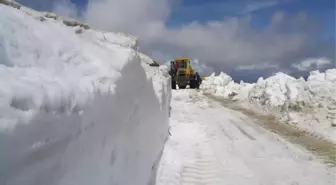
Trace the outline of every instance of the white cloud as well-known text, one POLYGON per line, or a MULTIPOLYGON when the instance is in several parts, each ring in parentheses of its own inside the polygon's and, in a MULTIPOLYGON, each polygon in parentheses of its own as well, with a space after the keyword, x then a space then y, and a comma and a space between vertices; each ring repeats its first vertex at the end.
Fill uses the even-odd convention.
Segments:
POLYGON ((93 27, 100 29, 109 30, 132 33, 132 34, 144 37, 154 37, 160 30, 164 28, 164 23, 170 12, 170 7, 167 0, 136 0, 138 1, 130 0, 89 0, 88 7, 84 15, 85 20, 93 27))
MULTIPOLYGON (((314 55, 320 48, 315 44, 320 25, 318 25, 303 12, 290 16, 280 12, 276 12, 270 19, 270 24, 262 29, 254 29, 252 26, 252 16, 248 14, 238 17, 226 17, 221 20, 202 23, 196 21, 172 28, 166 26, 173 7, 172 4, 181 0, 89 0, 87 8, 83 13, 81 19, 85 20, 91 27, 104 30, 118 32, 126 32, 134 35, 140 37, 140 50, 150 56, 158 62, 163 63, 177 57, 184 56, 202 61, 208 70, 227 71, 232 71, 239 66, 262 66, 262 61, 267 61, 269 66, 278 66, 270 69, 291 69, 293 63, 301 60, 307 56, 314 57, 314 55)), ((69 0, 63 0, 54 6, 54 10, 65 15, 80 15, 73 9, 75 8, 69 0)), ((261 1, 255 2, 246 6, 244 11, 249 12, 268 7, 273 6, 282 1, 272 0, 274 1, 261 1)))
POLYGON ((248 13, 262 9, 274 6, 278 4, 279 3, 281 3, 277 0, 273 0, 275 1, 259 1, 258 3, 258 1, 251 3, 247 4, 245 8, 241 13, 246 14, 244 13, 248 13))
MULTIPOLYGON (((283 33, 278 31, 277 27, 288 26, 285 18, 279 19, 282 14, 276 14, 272 20, 272 24, 266 30, 256 31, 250 28, 250 17, 236 18, 227 18, 221 21, 210 21, 205 24, 201 24, 196 22, 186 25, 176 29, 166 29, 160 37, 157 37, 157 40, 147 41, 156 43, 155 47, 148 49, 151 50, 159 49, 163 52, 170 52, 179 55, 188 55, 203 61, 210 61, 207 63, 218 66, 221 65, 231 69, 241 65, 251 65, 261 63, 258 61, 269 61, 274 64, 280 62, 284 57, 289 57, 305 51, 307 44, 310 40, 309 35, 305 32, 291 32, 283 33)), ((295 22, 295 16, 292 21, 290 22, 295 22)))
POLYGON ((60 1, 55 1, 53 2, 52 11, 58 15, 68 17, 77 18, 78 16, 77 8, 76 5, 69 0, 58 0, 60 1))
MULTIPOLYGON (((309 58, 304 60, 299 63, 296 63, 292 64, 292 67, 300 71, 308 71, 318 68, 316 69, 320 69, 326 66, 331 64, 331 60, 327 58, 323 57, 321 58, 309 58)), ((335 65, 334 67, 336 67, 335 65)))
POLYGON ((191 65, 194 69, 198 71, 200 75, 209 74, 213 72, 214 70, 214 68, 210 66, 209 66, 205 63, 200 62, 198 59, 194 59, 192 60, 191 61, 191 65))
POLYGON ((240 70, 257 70, 272 69, 277 69, 280 67, 276 64, 262 63, 258 64, 245 65, 239 66, 235 69, 240 70))

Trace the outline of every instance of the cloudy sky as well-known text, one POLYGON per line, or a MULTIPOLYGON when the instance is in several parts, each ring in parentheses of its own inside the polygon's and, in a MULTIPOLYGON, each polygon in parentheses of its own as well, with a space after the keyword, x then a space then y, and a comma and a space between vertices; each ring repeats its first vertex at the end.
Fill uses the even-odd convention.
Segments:
POLYGON ((308 71, 318 69, 322 70, 335 67, 335 0, 205 0, 18 0, 23 4, 39 10, 55 12, 62 15, 74 17, 86 22, 95 28, 109 31, 126 32, 139 37, 140 43, 140 50, 160 63, 164 63, 176 57, 185 56, 192 58, 203 75, 209 75, 212 71, 217 72, 223 71, 233 76, 238 80, 242 79, 249 81, 255 79, 259 76, 267 76, 279 71, 295 75, 306 75, 308 71))

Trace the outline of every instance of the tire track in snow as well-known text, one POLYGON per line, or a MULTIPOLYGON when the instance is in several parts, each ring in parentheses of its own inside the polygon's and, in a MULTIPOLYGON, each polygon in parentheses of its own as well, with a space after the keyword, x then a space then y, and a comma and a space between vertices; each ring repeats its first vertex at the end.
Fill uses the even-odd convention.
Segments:
POLYGON ((220 174, 217 172, 220 172, 220 166, 218 166, 216 162, 210 147, 206 146, 202 146, 204 147, 197 147, 195 153, 195 161, 185 165, 182 169, 181 174, 180 184, 183 185, 215 185, 224 184, 221 181, 220 174))
POLYGON ((224 135, 228 138, 229 138, 231 142, 233 139, 233 137, 228 134, 225 129, 221 127, 221 130, 224 135))
POLYGON ((235 124, 233 124, 239 131, 251 140, 256 140, 256 138, 251 135, 244 130, 244 129, 239 126, 235 124))
POLYGON ((190 110, 190 106, 195 106, 195 101, 188 101, 193 99, 196 97, 183 95, 190 99, 184 102, 181 97, 175 97, 176 101, 172 103, 172 117, 170 121, 171 131, 171 136, 167 142, 165 147, 165 151, 160 164, 159 171, 160 174, 157 179, 157 184, 162 185, 221 185, 221 179, 219 161, 216 161, 212 149, 208 143, 209 137, 204 131, 207 126, 205 122, 200 122, 195 119, 198 115, 190 110))

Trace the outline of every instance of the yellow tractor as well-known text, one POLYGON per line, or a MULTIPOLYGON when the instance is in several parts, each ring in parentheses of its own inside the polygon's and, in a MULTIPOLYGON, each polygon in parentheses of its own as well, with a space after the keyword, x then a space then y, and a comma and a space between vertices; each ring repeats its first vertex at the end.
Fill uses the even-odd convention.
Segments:
POLYGON ((171 61, 170 69, 170 73, 172 81, 172 89, 176 89, 176 85, 178 85, 179 89, 185 89, 188 84, 191 89, 198 88, 200 84, 201 80, 201 79, 197 72, 191 67, 189 58, 182 57, 184 58, 178 58, 173 61, 171 61))

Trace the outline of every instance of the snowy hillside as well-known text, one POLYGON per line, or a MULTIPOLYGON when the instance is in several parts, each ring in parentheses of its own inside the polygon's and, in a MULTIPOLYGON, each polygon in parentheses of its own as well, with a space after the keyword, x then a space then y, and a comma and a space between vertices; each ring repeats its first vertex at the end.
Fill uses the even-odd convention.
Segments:
POLYGON ((296 79, 283 73, 278 73, 266 79, 259 78, 257 82, 252 84, 241 82, 238 84, 234 82, 230 76, 222 72, 216 77, 214 73, 202 82, 201 88, 204 93, 232 100, 238 103, 242 106, 248 107, 254 111, 256 106, 261 110, 270 113, 274 113, 283 121, 294 124, 308 131, 336 141, 336 129, 333 127, 336 126, 336 69, 330 69, 323 73, 316 71, 312 71, 306 82, 303 78, 296 79))
POLYGON ((7 6, 0 3, 0 152, 0 184, 19 185, 88 184, 154 184, 157 163, 161 155, 168 132, 169 105, 171 94, 169 77, 164 67, 156 68, 149 67, 142 54, 138 53, 138 42, 136 38, 125 34, 109 33, 93 30, 83 24, 67 19, 61 19, 51 13, 41 13, 22 6, 7 6))

